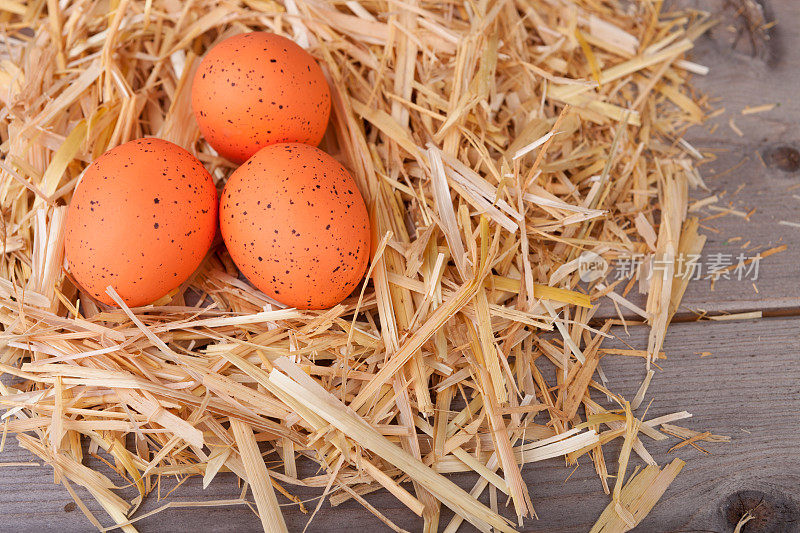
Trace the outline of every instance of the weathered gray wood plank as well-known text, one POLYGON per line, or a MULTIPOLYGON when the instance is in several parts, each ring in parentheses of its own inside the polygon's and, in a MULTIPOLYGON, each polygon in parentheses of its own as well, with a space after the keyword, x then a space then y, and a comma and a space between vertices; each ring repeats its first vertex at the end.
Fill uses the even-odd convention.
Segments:
MULTIPOLYGON (((729 498, 737 503, 739 493, 754 506, 763 496, 764 502, 757 512, 765 524, 763 529, 748 527, 745 532, 797 531, 800 527, 800 506, 795 490, 800 484, 800 459, 795 442, 800 408, 800 318, 772 319, 749 322, 675 324, 671 329, 666 344, 668 358, 654 379, 644 405, 653 398, 647 418, 685 409, 695 416, 678 424, 688 428, 732 436, 732 443, 707 443, 702 445, 714 455, 707 456, 689 447, 667 454, 676 439, 660 442, 644 439, 645 444, 660 465, 680 456, 688 465, 638 531, 733 531, 727 516, 729 498), (746 490, 760 494, 754 504, 746 490)), ((608 501, 591 464, 585 457, 566 483, 572 469, 556 459, 525 466, 523 473, 541 520, 525 522, 524 531, 571 532, 587 531, 608 501)), ((67 513, 64 509, 71 501, 64 488, 52 484, 51 468, 0 468, 0 531, 38 531, 49 529, 65 532, 88 531, 91 526, 78 510, 67 513)), ((172 509, 139 522, 140 531, 257 531, 260 523, 249 509, 232 507, 213 509, 172 509)), ((343 532, 355 529, 384 530, 381 524, 353 501, 332 509, 326 501, 308 531, 343 532)), ((607 355, 601 364, 612 379, 611 387, 632 399, 645 372, 642 359, 607 355)), ((205 493, 196 478, 186 482, 170 496, 175 501, 237 498, 240 491, 232 477, 221 475, 205 493)), ((366 498, 401 526, 415 532, 420 529, 419 520, 383 491, 366 498)), ((284 510, 291 531, 302 531, 307 518, 292 505, 284 510)), ((641 346, 647 340, 645 328, 632 328, 630 338, 620 328, 614 332, 630 344, 641 346)), ((5 451, 2 461, 28 461, 27 452, 5 451)), ((107 518, 85 491, 79 490, 88 505, 109 525, 107 518)), ((608 445, 606 457, 612 474, 616 469, 616 448, 608 445)), ((153 496, 142 505, 141 513, 159 507, 153 496)), ((461 486, 471 485, 471 476, 455 476, 461 486)), ((162 493, 172 488, 176 480, 164 478, 162 493)), ((729 510, 736 521, 743 512, 735 505, 729 510)), ((317 493, 312 490, 296 491, 303 499, 317 493)), ((316 502, 306 504, 312 509, 316 502)))
MULTIPOLYGON (((742 28, 743 19, 732 17, 732 8, 722 10, 723 22, 708 35, 700 39, 694 56, 697 61, 712 68, 709 75, 696 77, 695 86, 720 101, 714 105, 724 107, 727 111, 704 126, 691 129, 689 139, 699 150, 713 152, 719 159, 701 168, 713 195, 726 193, 718 207, 729 207, 746 213, 756 210, 748 221, 735 216, 726 216, 703 223, 719 232, 707 231, 706 257, 720 253, 753 255, 752 251, 740 249, 749 240, 754 251, 786 244, 789 249, 762 261, 755 289, 750 282, 719 280, 713 293, 708 282, 695 283, 683 302, 687 309, 710 309, 722 311, 792 309, 800 309, 800 288, 795 281, 800 268, 800 227, 780 225, 781 221, 800 224, 800 162, 793 164, 792 158, 800 147, 800 109, 796 97, 796 88, 800 79, 800 34, 792 24, 800 19, 800 2, 767 2, 766 15, 775 17, 778 22, 767 41, 756 35, 756 41, 761 43, 755 57, 748 55, 749 45, 741 45, 731 52, 730 43, 736 39, 731 27, 742 28), (781 104, 771 111, 750 115, 740 114, 744 107, 770 103, 781 104), (784 152, 784 160, 776 161, 772 155, 777 148, 784 152), (740 137, 729 125, 731 118, 744 135, 740 137)), ((701 2, 705 9, 718 2, 701 2)), ((746 30, 739 43, 749 40, 746 30)))
POLYGON ((794 24, 800 19, 800 3, 792 1, 764 2, 766 19, 779 21, 766 40, 756 34, 756 51, 752 50, 743 18, 734 16, 734 10, 740 2, 715 1, 694 2, 703 8, 722 15, 722 22, 707 35, 698 40, 694 60, 711 68, 710 75, 694 77, 697 88, 717 100, 716 107, 725 107, 726 112, 703 126, 690 129, 689 139, 699 150, 713 152, 718 160, 701 168, 712 194, 726 194, 717 205, 747 212, 757 209, 748 221, 731 215, 703 223, 719 232, 707 230, 706 258, 718 253, 739 254, 743 244, 749 241, 760 250, 786 244, 789 249, 762 261, 756 286, 759 292, 748 282, 719 280, 713 292, 708 281, 695 283, 684 299, 684 308, 722 311, 800 309, 800 286, 796 282, 800 267, 800 227, 780 225, 780 220, 800 224, 800 160, 796 165, 792 159, 800 148, 800 103, 797 99, 797 87, 800 82, 800 34, 794 24), (740 114, 745 107, 770 103, 781 104, 771 111, 750 115, 740 114), (782 149, 785 157, 777 161, 773 156, 775 149, 782 149), (729 125, 731 118, 744 135, 740 137, 729 125), (733 28, 744 31, 738 42, 733 28), (730 47, 736 41, 736 50, 730 47))
MULTIPOLYGON (((699 166, 710 192, 697 190, 692 193, 695 200, 716 194, 722 199, 713 206, 747 213, 755 209, 749 220, 729 215, 701 222, 706 229, 701 230, 708 238, 702 259, 705 266, 718 254, 730 254, 733 262, 741 252, 748 258, 761 251, 785 244, 788 250, 764 259, 760 265, 757 280, 719 279, 713 289, 709 280, 703 279, 691 282, 678 315, 687 317, 707 311, 712 313, 762 310, 767 312, 800 311, 800 285, 796 282, 800 269, 800 227, 781 225, 781 221, 800 224, 800 101, 797 97, 797 88, 800 84, 800 33, 795 26, 800 19, 800 3, 792 0, 764 1, 766 20, 777 20, 778 24, 768 32, 769 40, 757 35, 753 52, 745 19, 738 15, 744 0, 680 0, 680 4, 715 13, 722 21, 707 34, 697 40, 691 59, 710 68, 708 76, 695 76, 693 82, 699 91, 710 96, 714 108, 725 107, 725 113, 689 130, 686 137, 699 151, 715 155, 716 160, 699 166), (764 113, 741 115, 743 108, 778 102, 779 107, 764 113), (743 135, 739 135, 728 125, 731 119, 743 135)), ((633 290, 628 298, 643 307, 645 299, 633 290)), ((709 208, 693 214, 703 219, 718 214, 709 208)), ((611 306, 605 304, 598 317, 616 314, 611 306)))
MULTIPOLYGON (((753 38, 757 48, 753 51, 744 11, 740 16, 733 15, 741 2, 714 1, 693 2, 702 8, 721 15, 721 23, 707 35, 699 39, 692 58, 711 68, 709 76, 695 76, 695 86, 715 99, 714 107, 724 107, 726 112, 703 126, 691 129, 687 138, 698 150, 712 152, 718 160, 701 168, 712 194, 726 194, 716 207, 729 207, 746 213, 756 209, 748 221, 735 216, 726 216, 703 223, 718 232, 707 230, 708 241, 704 255, 708 258, 717 253, 752 256, 754 252, 785 244, 789 249, 762 261, 755 290, 751 282, 719 280, 713 293, 708 281, 695 283, 684 299, 684 308, 722 311, 800 309, 800 286, 795 282, 800 269, 800 227, 780 225, 780 220, 800 224, 800 160, 795 164, 792 159, 800 147, 800 102, 796 97, 796 88, 800 82, 800 34, 795 26, 800 19, 800 3, 792 1, 764 2, 766 19, 779 21, 767 34, 758 34, 753 38), (780 106, 765 113, 741 115, 745 107, 776 103, 780 106), (776 160, 772 155, 779 148, 785 156, 776 160), (729 124, 730 119, 743 134, 739 136, 729 124), (752 244, 746 251, 740 247, 748 241, 752 244)), ((706 215, 716 214, 704 209, 706 215)))

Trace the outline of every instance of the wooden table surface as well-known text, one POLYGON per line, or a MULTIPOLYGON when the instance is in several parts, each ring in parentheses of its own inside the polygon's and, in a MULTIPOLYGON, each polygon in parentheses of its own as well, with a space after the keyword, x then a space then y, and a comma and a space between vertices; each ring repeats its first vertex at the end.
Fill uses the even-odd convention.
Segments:
MULTIPOLYGON (((693 429, 731 436, 731 443, 705 443, 709 456, 688 446, 669 454, 676 440, 645 443, 655 459, 662 465, 677 456, 687 461, 686 467, 636 532, 730 532, 746 510, 754 508, 755 517, 741 533, 800 531, 800 454, 796 440, 800 422, 800 190, 800 45, 800 3, 796 0, 764 0, 767 19, 779 21, 767 36, 751 39, 737 7, 755 0, 694 0, 687 3, 719 14, 723 22, 698 41, 692 59, 711 68, 709 76, 696 78, 696 88, 712 96, 715 107, 725 107, 725 113, 690 131, 687 139, 699 150, 716 154, 716 161, 700 167, 711 192, 696 191, 697 198, 725 194, 718 206, 754 213, 747 219, 731 215, 704 222, 708 239, 704 254, 738 254, 746 241, 752 244, 748 255, 786 243, 788 249, 761 262, 757 281, 720 280, 713 289, 707 280, 691 283, 677 318, 688 320, 700 314, 763 311, 764 318, 749 321, 683 322, 670 326, 665 346, 668 357, 653 380, 646 399, 654 398, 648 414, 654 416, 685 409, 695 416, 679 424, 693 429), (780 106, 766 113, 741 115, 743 107, 779 102, 780 106)), ((590 461, 584 459, 574 472, 559 459, 524 466, 523 473, 540 520, 528 520, 522 530, 548 532, 587 532, 608 502, 590 461)), ((0 466, 0 531, 37 531, 81 532, 93 529, 62 486, 54 484, 51 468, 0 466)), ((169 509, 135 524, 142 531, 259 531, 259 520, 249 508, 241 506, 209 509, 169 509)), ((307 532, 382 531, 387 528, 353 501, 334 508, 326 500, 307 532)), ((240 490, 233 476, 220 474, 205 492, 198 477, 190 479, 175 490, 168 501, 181 502, 239 498, 240 490)), ((602 363, 614 390, 632 398, 644 375, 643 362, 637 358, 607 356, 602 363)), ((420 521, 384 491, 365 498, 403 528, 420 531, 420 521)), ((293 504, 283 506, 290 531, 302 531, 308 519, 293 504)), ((5 463, 34 461, 9 438, 0 460, 5 463)), ((634 327, 614 332, 632 346, 646 346, 646 328, 634 327)), ((106 516, 86 491, 77 492, 98 517, 106 516)), ((153 494, 143 504, 138 514, 163 506, 153 494)), ((162 495, 176 486, 176 479, 162 480, 162 495)), ((306 489, 295 491, 302 498, 313 498, 319 491, 306 489)), ((473 478, 466 475, 453 478, 462 486, 471 485, 473 478)), ((609 470, 613 472, 615 450, 609 446, 609 470)), ((443 525, 450 518, 443 512, 443 525)))

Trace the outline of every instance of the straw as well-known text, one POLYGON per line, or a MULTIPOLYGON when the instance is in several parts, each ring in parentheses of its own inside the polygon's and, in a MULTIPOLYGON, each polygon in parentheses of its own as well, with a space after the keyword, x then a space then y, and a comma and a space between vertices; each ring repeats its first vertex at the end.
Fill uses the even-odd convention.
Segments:
MULTIPOLYGON (((684 464, 677 460, 660 470, 644 445, 651 439, 676 441, 674 452, 722 437, 673 425, 691 415, 653 395, 657 365, 669 364, 663 340, 689 284, 677 271, 683 257, 701 253, 705 242, 698 218, 722 198, 709 195, 697 166, 703 154, 681 137, 709 111, 707 99, 693 90, 688 77, 708 70, 688 59, 694 41, 715 22, 693 10, 662 12, 662 2, 636 2, 622 10, 608 3, 568 0, 533 2, 340 2, 248 0, 239 3, 113 0, 107 10, 77 2, 0 0, 4 46, 0 52, 0 198, 2 204, 0 272, 0 362, 3 441, 14 437, 54 473, 92 524, 101 527, 71 487, 84 486, 117 525, 127 532, 147 516, 137 506, 158 487, 161 474, 198 475, 211 491, 229 471, 246 483, 255 501, 209 499, 190 506, 250 505, 267 531, 286 530, 280 509, 299 504, 290 486, 318 487, 333 506, 353 498, 391 529, 400 530, 389 511, 369 504, 363 496, 383 488, 422 522, 422 531, 455 531, 464 520, 481 530, 512 531, 495 493, 507 494, 520 526, 532 528, 537 495, 560 487, 528 489, 525 463, 551 460, 571 465, 586 453, 611 501, 595 530, 620 531, 640 523, 684 464), (368 277, 351 296, 329 311, 288 310, 244 280, 219 240, 190 279, 154 304, 130 309, 110 286, 116 306, 105 306, 80 289, 64 259, 64 226, 68 205, 87 165, 104 151, 134 138, 156 136, 170 139, 197 155, 221 189, 233 169, 201 137, 191 111, 191 74, 210 47, 230 35, 262 29, 293 38, 319 61, 332 89, 332 121, 321 146, 352 173, 370 212, 374 249, 368 277), (617 380, 601 358, 641 357, 643 381, 634 397, 624 398, 612 389, 617 380), (605 346, 615 325, 651 328, 647 344, 618 349, 605 346), (618 280, 614 269, 633 256, 656 260, 663 270, 636 269, 618 280), (116 468, 119 480, 91 470, 83 446, 116 468), (447 479, 447 472, 474 472, 480 478, 468 492, 447 479), (650 401, 676 413, 645 421, 637 408, 650 401), (591 279, 585 277, 586 257, 601 258, 609 267, 591 279), (600 303, 614 305, 622 320, 598 314, 600 303), (632 476, 633 453, 650 465, 632 476), (130 502, 118 495, 118 486, 137 488, 130 502), (627 293, 636 286, 646 295, 644 306, 627 293), (609 454, 607 443, 621 439, 622 454, 609 454), (689 202, 690 190, 700 188, 705 199, 689 202), (457 514, 444 524, 442 504, 457 514), (309 461, 317 472, 302 477, 309 461)), ((752 106, 744 114, 767 113, 771 106, 752 106)), ((760 254, 764 258, 787 249, 778 245, 760 254)), ((565 521, 570 508, 547 520, 565 521)), ((168 502, 154 512, 180 507, 168 502)))

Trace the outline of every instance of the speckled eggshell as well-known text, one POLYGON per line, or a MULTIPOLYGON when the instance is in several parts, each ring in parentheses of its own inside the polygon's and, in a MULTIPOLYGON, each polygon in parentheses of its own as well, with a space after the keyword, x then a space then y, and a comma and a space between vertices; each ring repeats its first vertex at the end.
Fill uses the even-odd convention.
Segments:
POLYGON ((132 141, 107 151, 88 167, 72 198, 66 219, 65 252, 70 272, 83 289, 99 301, 109 304, 115 303, 106 293, 106 288, 111 284, 128 306, 139 306, 153 302, 184 282, 199 265, 209 249, 215 234, 217 221, 217 194, 211 176, 194 156, 179 146, 161 139, 147 138, 132 141))
POLYGON ((300 142, 316 145, 321 141, 328 123, 331 102, 329 87, 320 67, 312 56, 291 40, 269 32, 253 32, 233 36, 214 46, 203 59, 194 77, 192 88, 192 105, 202 135, 221 155, 234 162, 240 163, 246 160, 262 147, 279 142, 300 142))
POLYGON ((225 187, 220 204, 220 229, 230 255, 242 272, 256 287, 284 305, 305 309, 324 309, 334 306, 348 296, 363 278, 369 260, 370 248, 370 226, 366 207, 353 178, 337 161, 323 151, 309 145, 290 143, 273 145, 263 148, 232 174, 225 187))

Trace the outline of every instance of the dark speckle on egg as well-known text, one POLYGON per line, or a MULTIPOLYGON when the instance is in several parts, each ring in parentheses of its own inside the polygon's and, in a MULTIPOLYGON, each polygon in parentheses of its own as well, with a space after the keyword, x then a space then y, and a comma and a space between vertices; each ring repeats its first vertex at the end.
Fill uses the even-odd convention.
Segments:
POLYGON ((231 175, 224 189, 220 205, 220 229, 231 256, 244 275, 259 289, 284 304, 299 308, 322 309, 332 307, 348 296, 362 280, 369 261, 370 241, 370 225, 367 210, 351 175, 334 159, 317 148, 304 144, 287 143, 271 145, 259 151, 231 175), (353 195, 336 194, 337 191, 354 191, 353 195))

